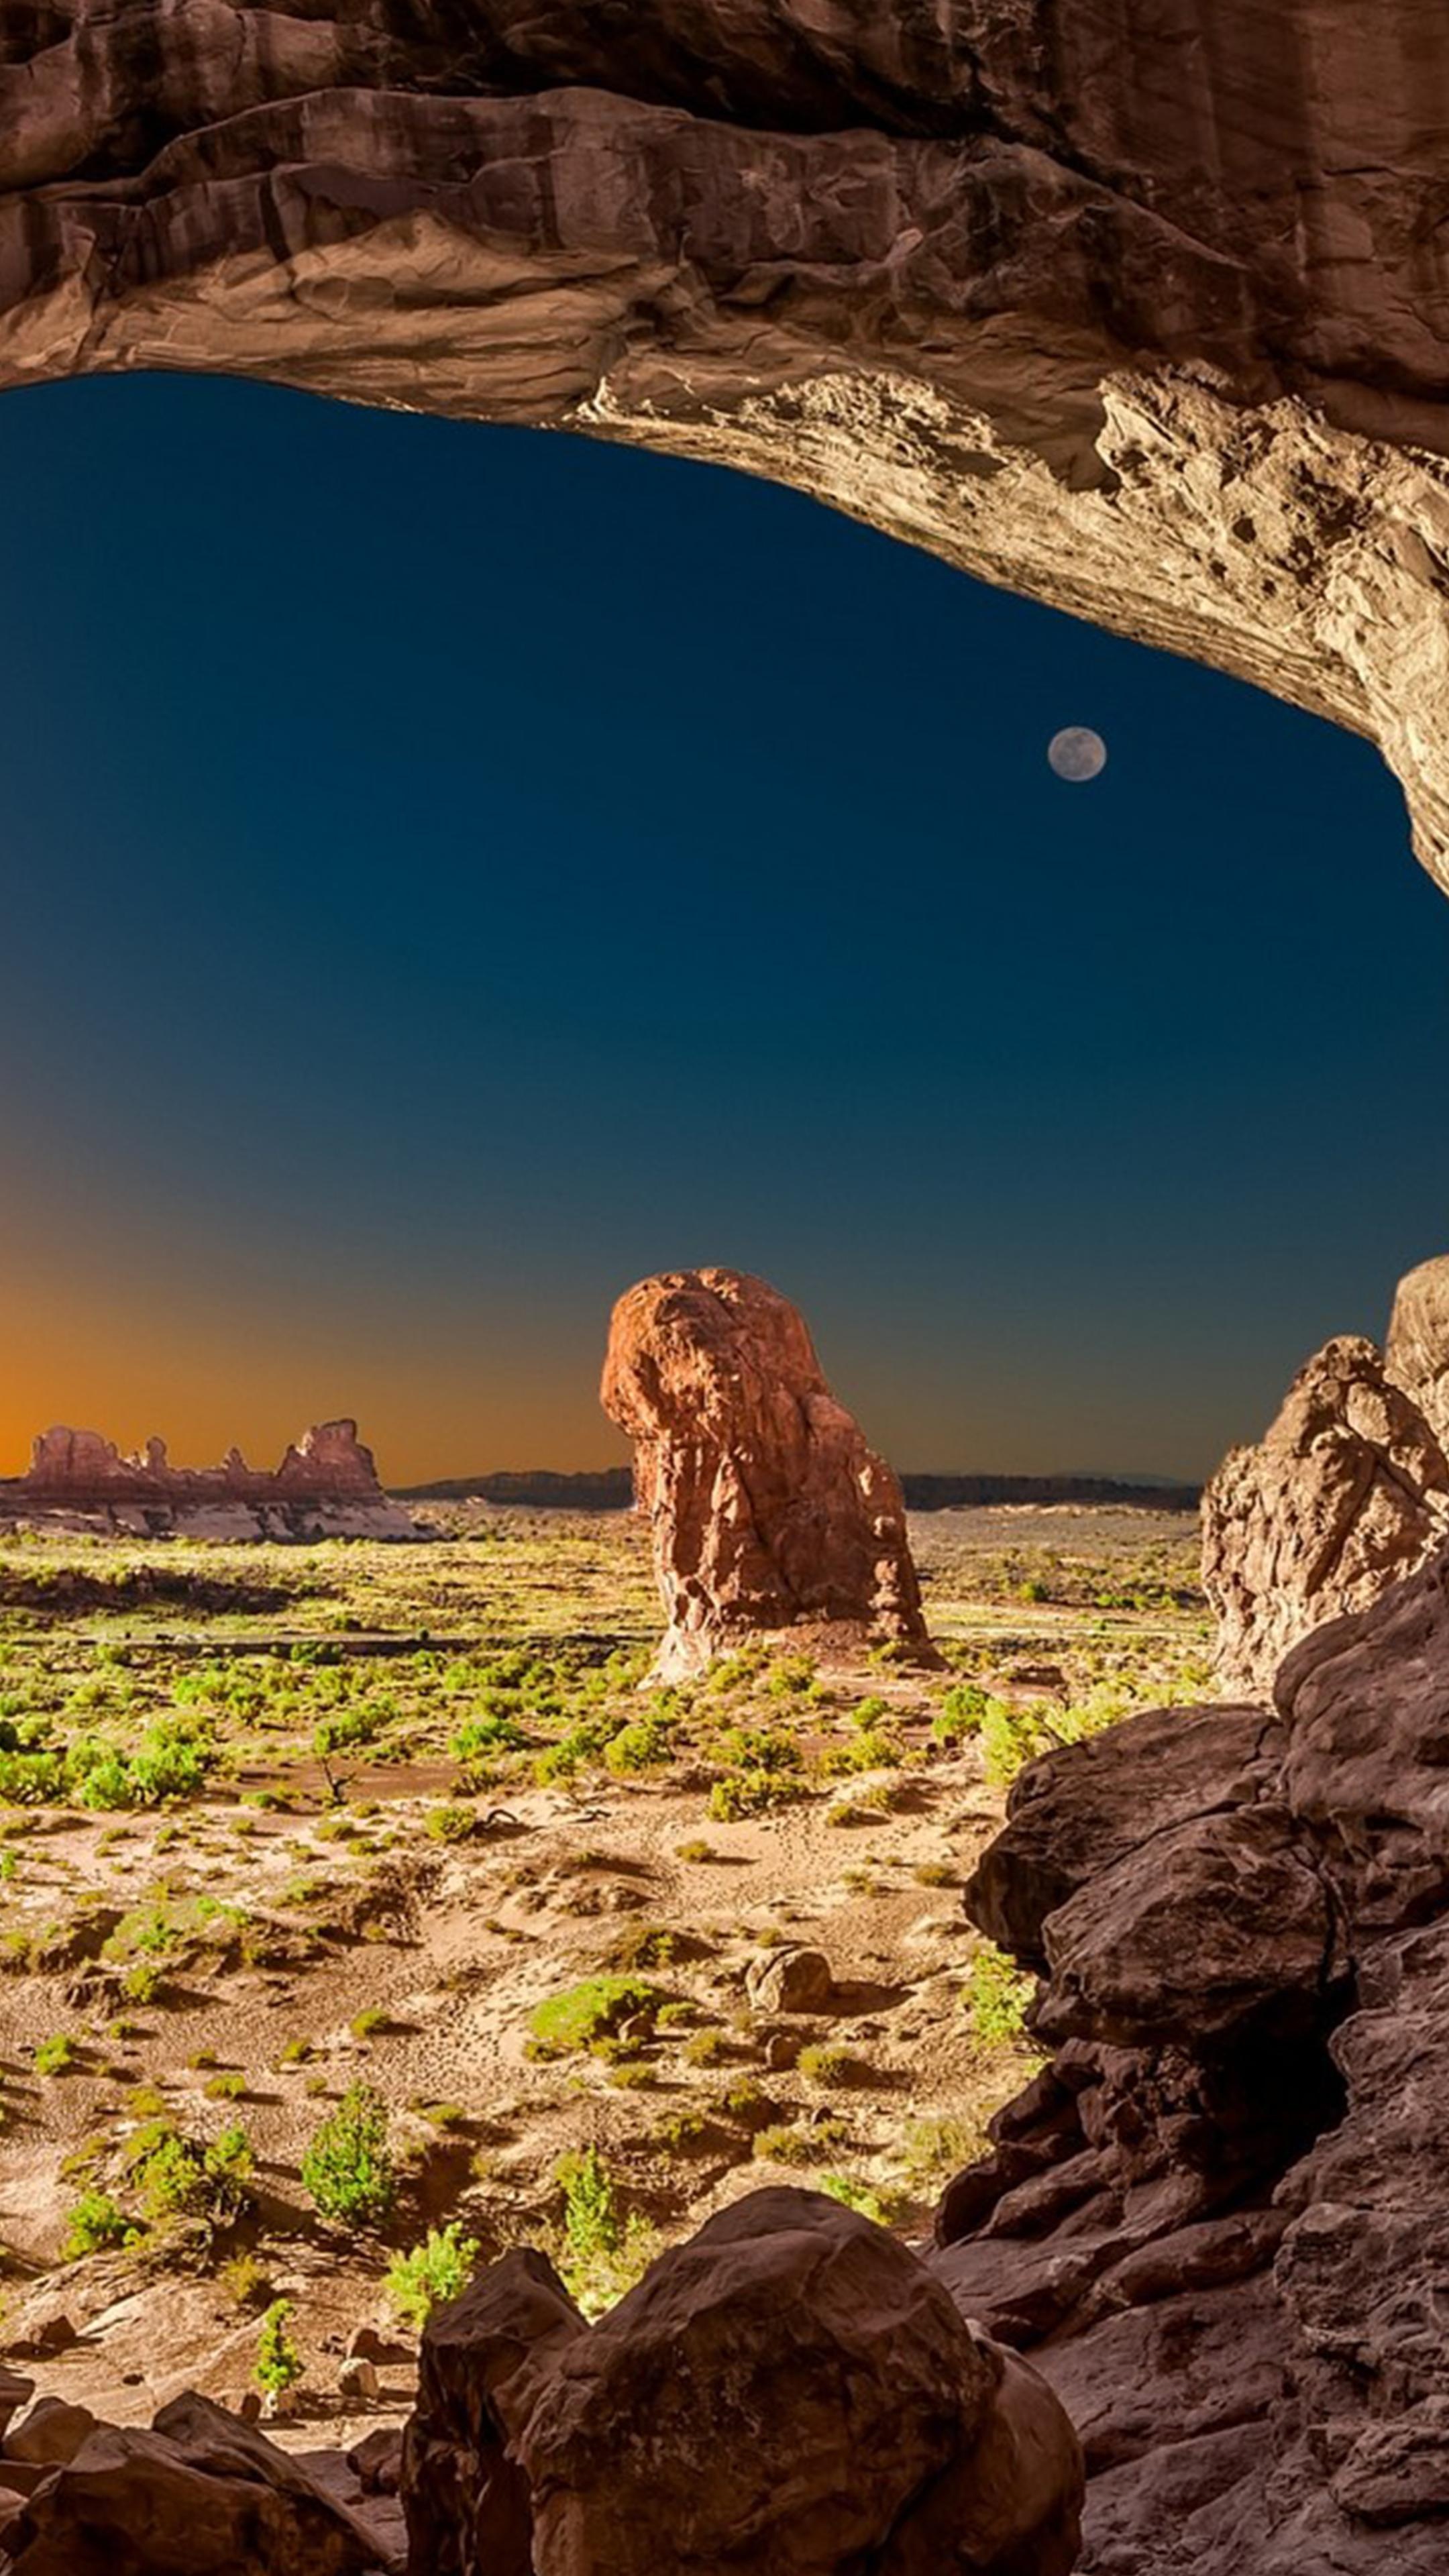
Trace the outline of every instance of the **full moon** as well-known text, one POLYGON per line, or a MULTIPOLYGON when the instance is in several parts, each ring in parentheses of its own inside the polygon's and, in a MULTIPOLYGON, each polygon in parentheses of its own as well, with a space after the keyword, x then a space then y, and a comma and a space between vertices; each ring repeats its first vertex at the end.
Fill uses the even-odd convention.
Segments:
POLYGON ((1056 775, 1066 781, 1077 783, 1094 780, 1107 764, 1106 744, 1095 731, 1084 727, 1071 727, 1060 731, 1051 740, 1048 750, 1048 761, 1056 775))

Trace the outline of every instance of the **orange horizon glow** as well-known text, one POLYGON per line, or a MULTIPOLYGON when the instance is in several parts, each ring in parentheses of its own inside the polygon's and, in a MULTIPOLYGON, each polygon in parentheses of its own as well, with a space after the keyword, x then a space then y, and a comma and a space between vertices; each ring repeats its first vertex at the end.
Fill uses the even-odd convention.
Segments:
POLYGON ((234 1444, 254 1467, 271 1468, 310 1424, 351 1415, 389 1486, 506 1469, 589 1470, 628 1461, 629 1445, 597 1408, 596 1389, 603 1352, 566 1369, 521 1333, 518 1347, 487 1360, 474 1351, 391 1349, 351 1317, 219 1312, 145 1292, 102 1314, 78 1282, 8 1284, 0 1306, 0 1478, 25 1472, 36 1436, 56 1424, 99 1433, 129 1454, 159 1434, 176 1466, 217 1465, 234 1444))

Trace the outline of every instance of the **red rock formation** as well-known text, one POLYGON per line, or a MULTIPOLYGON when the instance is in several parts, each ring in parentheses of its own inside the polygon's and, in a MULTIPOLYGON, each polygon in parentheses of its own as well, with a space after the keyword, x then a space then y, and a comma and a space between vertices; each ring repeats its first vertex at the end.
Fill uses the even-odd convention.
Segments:
POLYGON ((1058 2054, 993 2127, 993 2158, 957 2179, 942 2201, 933 2266, 962 2306, 1035 2358, 1082 2433, 1089 2471, 1086 2576, 1444 2576, 1449 2485, 1449 2321, 1441 2294, 1449 2225, 1449 1550, 1365 1609, 1320 1626, 1285 1659, 1271 1709, 1152 1713, 1031 1768, 1013 1787, 1007 1822, 966 1891, 973 1917, 1046 1979, 1034 2024, 1058 2054))
POLYGON ((650 1520, 657 1574, 669 1622, 657 1669, 668 1676, 688 1673, 751 1634, 803 1625, 858 1643, 865 1637, 896 1640, 920 1652, 928 1646, 898 1481, 828 1389, 802 1316, 763 1282, 732 1271, 709 1269, 661 1275, 630 1290, 614 1310, 602 1388, 603 1407, 636 1443, 635 1482, 640 1508, 650 1520))
MULTIPOLYGON (((1226 1691, 1265 1697, 1287 1649, 1324 1621, 1365 1607, 1392 1583, 1421 1566, 1449 1532, 1449 1461, 1402 1375, 1407 1343, 1408 1281, 1399 1297, 1398 1366, 1363 1338, 1338 1338, 1306 1364, 1261 1445, 1232 1452, 1206 1491, 1203 1504, 1203 1577, 1208 1600, 1218 1619, 1217 1674, 1226 1691)), ((1449 1368, 1449 1342, 1420 1329, 1413 1345, 1425 1368, 1449 1368)))
POLYGON ((356 1422, 346 1418, 312 1427, 286 1452, 276 1472, 250 1469, 235 1447, 217 1468, 197 1469, 171 1467, 164 1442, 152 1437, 138 1454, 126 1455, 98 1434, 57 1426, 36 1439, 27 1475, 0 1485, 0 1514, 66 1513, 117 1515, 150 1527, 157 1516, 205 1517, 245 1535, 249 1524, 298 1531, 308 1515, 322 1514, 329 1526, 341 1514, 382 1535, 407 1535, 412 1525, 381 1490, 372 1453, 358 1440, 356 1422))
POLYGON ((1432 0, 797 0, 656 0, 628 10, 589 0, 381 0, 290 9, 172 0, 0 0, 0 383, 150 366, 250 373, 352 399, 572 428, 774 474, 988 578, 1222 666, 1377 739, 1409 788, 1423 857, 1449 883, 1449 660, 1442 573, 1449 537, 1443 396, 1449 381, 1449 246, 1439 207, 1449 143, 1449 60, 1432 0))
POLYGON ((867 2566, 878 2576, 1067 2576, 1076 2558, 1081 2464, 1068 2422, 1034 2373, 969 2328, 919 2261, 888 2235, 821 2194, 776 2189, 748 2196, 661 2257, 636 2289, 590 2330, 538 2255, 513 2255, 483 2273, 425 2334, 419 2411, 408 2431, 403 2480, 414 2576, 722 2576, 855 2576, 867 2566))

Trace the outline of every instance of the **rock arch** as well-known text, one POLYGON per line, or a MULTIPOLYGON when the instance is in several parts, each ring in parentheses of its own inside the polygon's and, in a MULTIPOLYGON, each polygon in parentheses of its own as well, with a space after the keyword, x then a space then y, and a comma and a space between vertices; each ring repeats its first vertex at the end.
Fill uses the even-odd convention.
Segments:
POLYGON ((1237 674, 1378 741, 1406 787, 1419 856, 1449 887, 1449 234, 1439 204, 1449 153, 1449 48, 1424 0, 932 0, 466 0, 338 0, 312 9, 241 0, 0 0, 0 385, 149 366, 239 372, 366 402, 562 427, 731 464, 793 484, 984 577, 1237 674))

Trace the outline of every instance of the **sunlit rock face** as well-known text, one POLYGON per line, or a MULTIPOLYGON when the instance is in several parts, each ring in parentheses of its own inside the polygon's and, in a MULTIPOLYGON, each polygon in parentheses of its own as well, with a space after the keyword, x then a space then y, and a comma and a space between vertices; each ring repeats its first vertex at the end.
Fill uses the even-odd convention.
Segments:
MULTIPOLYGON (((1392 1339, 1387 1360, 1367 1339, 1337 1338, 1305 1365, 1261 1445, 1232 1452, 1206 1491, 1203 1504, 1204 1587, 1218 1623, 1216 1662, 1219 1681, 1229 1691, 1266 1696, 1287 1650, 1325 1621, 1369 1606, 1389 1585, 1418 1569, 1449 1534, 1449 1463, 1431 1425, 1398 1375, 1396 1360, 1407 1356, 1408 1330, 1401 1329, 1397 1354, 1392 1339)), ((1449 1309, 1426 1309, 1413 1342, 1426 1384, 1449 1367, 1449 1309)), ((1407 1318, 1405 1283, 1397 1311, 1407 1318)))
POLYGON ((1421 1264, 1400 1282, 1393 1307, 1385 1355, 1386 1370, 1418 1407, 1440 1445, 1449 1442, 1449 1258, 1440 1257, 1421 1264))
POLYGON ((800 1630, 827 1647, 893 1642, 920 1655, 929 1652, 899 1484, 824 1380, 805 1321, 791 1303, 763 1282, 732 1270, 709 1269, 659 1275, 630 1290, 614 1309, 602 1389, 603 1407, 636 1443, 635 1482, 639 1506, 650 1522, 655 1566, 669 1622, 656 1670, 681 1677, 761 1632, 800 1630))
POLYGON ((738 465, 799 486, 982 575, 1241 674, 1380 741, 1408 788, 1421 856, 1449 883, 1449 488, 1441 398, 1449 381, 1449 232, 1439 219, 1449 137, 1449 47, 1423 0, 885 0, 878 1, 646 0, 626 11, 589 0, 354 0, 329 8, 0 1, 0 383, 148 365, 238 371, 367 401, 578 429, 738 465))
POLYGON ((1076 2422, 1089 2469, 1082 2576, 1444 2576, 1449 2488, 1449 2322, 1442 2291, 1449 2236, 1449 1557, 1443 1552, 1370 1605, 1315 1629, 1282 1663, 1271 1707, 1152 1712, 1031 1767, 1013 1787, 1007 1824, 967 1887, 967 1910, 1044 1978, 1033 2025, 1056 2054, 1030 2087, 992 2123, 993 2155, 950 2185, 939 2212, 934 2268, 964 2311, 1034 2359, 1076 2422))

